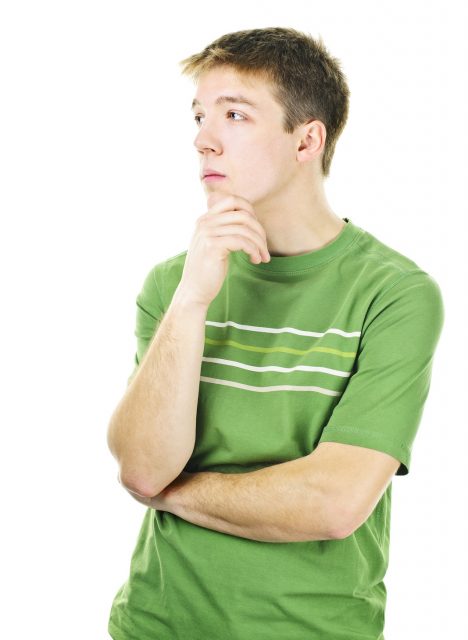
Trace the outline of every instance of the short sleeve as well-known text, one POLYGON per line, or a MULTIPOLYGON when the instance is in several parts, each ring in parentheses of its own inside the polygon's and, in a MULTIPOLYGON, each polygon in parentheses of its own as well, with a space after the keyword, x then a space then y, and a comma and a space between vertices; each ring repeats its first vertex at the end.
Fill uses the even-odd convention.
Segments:
POLYGON ((134 358, 134 368, 130 376, 127 381, 127 387, 133 378, 141 362, 161 321, 164 314, 164 303, 160 293, 161 289, 161 283, 158 284, 158 277, 160 277, 161 265, 157 264, 147 275, 141 289, 136 299, 136 308, 135 329, 134 334, 137 340, 134 358))
POLYGON ((387 453, 401 462, 395 475, 408 475, 410 466, 412 447, 422 416, 424 405, 429 391, 434 356, 444 321, 444 306, 440 289, 436 281, 425 271, 408 272, 375 298, 366 315, 358 349, 357 363, 346 388, 323 431, 319 442, 331 441, 371 448, 387 453))

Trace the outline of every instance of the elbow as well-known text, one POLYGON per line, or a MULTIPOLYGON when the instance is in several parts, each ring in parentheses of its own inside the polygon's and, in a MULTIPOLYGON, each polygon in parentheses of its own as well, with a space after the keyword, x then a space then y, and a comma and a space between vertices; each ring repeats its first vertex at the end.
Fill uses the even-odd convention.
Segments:
POLYGON ((355 528, 355 519, 351 517, 350 511, 348 505, 344 505, 335 495, 332 496, 328 490, 321 493, 321 499, 315 500, 315 508, 310 511, 313 513, 314 520, 311 526, 320 529, 323 535, 320 539, 331 540, 340 540, 345 538, 354 533, 355 528))
POLYGON ((159 458, 149 460, 147 456, 137 457, 129 455, 129 446, 118 447, 115 442, 108 437, 108 442, 109 448, 113 456, 117 461, 119 469, 118 481, 123 487, 131 492, 144 498, 149 498, 157 495, 163 491, 173 480, 177 478, 184 469, 191 456, 192 451, 187 455, 178 455, 177 459, 168 461, 171 463, 163 464, 159 458))
POLYGON ((120 474, 120 481, 123 487, 133 493, 142 497, 149 498, 156 496, 164 490, 168 484, 170 484, 174 478, 168 476, 150 480, 146 475, 142 477, 137 474, 122 470, 120 474))
POLYGON ((154 496, 161 492, 165 487, 160 488, 153 486, 143 482, 138 478, 130 474, 120 473, 120 482, 124 488, 132 493, 145 498, 149 498, 154 496))
POLYGON ((340 527, 331 527, 329 530, 329 539, 334 540, 339 540, 344 539, 353 534, 355 530, 355 528, 347 526, 342 526, 340 527))
POLYGON ((150 498, 159 494, 180 475, 186 464, 186 460, 184 463, 174 467, 166 469, 155 477, 150 477, 150 475, 132 471, 121 466, 120 481, 123 486, 130 491, 144 498, 150 498))
POLYGON ((335 511, 334 515, 329 520, 329 525, 328 530, 330 539, 335 540, 341 540, 353 534, 357 527, 354 520, 344 509, 340 508, 339 510, 335 511))

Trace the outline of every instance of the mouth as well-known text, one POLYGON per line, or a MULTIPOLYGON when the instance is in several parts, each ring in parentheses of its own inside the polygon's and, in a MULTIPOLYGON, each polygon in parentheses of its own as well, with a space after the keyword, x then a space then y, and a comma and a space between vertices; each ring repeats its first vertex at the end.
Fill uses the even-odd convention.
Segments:
POLYGON ((203 181, 210 182, 220 180, 222 180, 226 178, 226 176, 215 174, 208 174, 203 177, 203 181))

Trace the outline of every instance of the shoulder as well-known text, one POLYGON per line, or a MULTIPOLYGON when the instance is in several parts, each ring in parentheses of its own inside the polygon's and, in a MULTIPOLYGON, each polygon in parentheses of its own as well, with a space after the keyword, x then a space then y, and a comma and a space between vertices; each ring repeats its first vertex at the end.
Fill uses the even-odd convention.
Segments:
POLYGON ((158 298, 163 311, 168 307, 172 298, 173 294, 179 283, 181 278, 188 250, 184 250, 153 265, 146 274, 139 297, 154 300, 158 298))
POLYGON ((367 274, 366 284, 371 286, 375 298, 379 299, 383 296, 397 295, 403 291, 412 290, 422 296, 426 296, 431 299, 436 299, 441 302, 442 296, 439 284, 435 278, 411 258, 397 250, 366 230, 362 229, 355 245, 354 255, 358 262, 358 267, 367 274))
POLYGON ((379 272, 387 272, 391 275, 397 275, 416 270, 422 270, 418 264, 413 259, 397 250, 374 235, 365 229, 361 229, 361 232, 358 237, 356 244, 356 249, 365 260, 374 268, 378 269, 379 272))

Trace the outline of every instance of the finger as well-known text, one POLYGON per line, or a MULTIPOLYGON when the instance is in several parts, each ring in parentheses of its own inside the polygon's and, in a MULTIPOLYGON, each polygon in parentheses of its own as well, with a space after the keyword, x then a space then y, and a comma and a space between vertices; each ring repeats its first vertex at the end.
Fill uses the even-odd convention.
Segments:
POLYGON ((249 239, 253 243, 257 250, 261 255, 263 260, 269 260, 269 253, 264 238, 255 231, 242 225, 235 224, 233 225, 222 225, 217 227, 214 231, 214 236, 219 237, 229 235, 241 235, 249 239))
POLYGON ((252 216, 250 212, 244 209, 226 210, 223 209, 215 219, 208 212, 202 216, 207 220, 209 224, 222 224, 232 222, 244 223, 247 224, 254 229, 262 234, 266 239, 266 232, 263 226, 255 216, 252 216))
POLYGON ((263 226, 247 212, 243 210, 222 212, 215 217, 208 216, 205 218, 209 227, 213 227, 221 225, 225 225, 230 223, 245 224, 256 233, 260 235, 265 245, 267 244, 267 239, 266 232, 263 226))
POLYGON ((250 240, 244 236, 240 235, 231 234, 229 235, 220 237, 219 243, 230 251, 235 251, 242 250, 251 257, 251 261, 256 264, 262 262, 262 258, 257 246, 250 240))
POLYGON ((209 202, 213 202, 213 206, 209 206, 211 213, 219 213, 227 209, 235 210, 244 209, 257 219, 253 206, 251 203, 243 197, 230 193, 219 191, 209 194, 208 198, 209 202))

